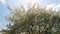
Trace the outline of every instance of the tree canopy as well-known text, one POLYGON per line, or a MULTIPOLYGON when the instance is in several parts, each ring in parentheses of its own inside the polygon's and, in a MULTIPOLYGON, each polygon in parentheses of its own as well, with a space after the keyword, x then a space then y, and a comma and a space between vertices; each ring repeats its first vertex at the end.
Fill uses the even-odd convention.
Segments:
POLYGON ((60 12, 57 12, 50 10, 43 9, 38 6, 37 7, 33 6, 29 8, 27 9, 29 10, 24 10, 26 9, 22 6, 23 7, 17 8, 13 11, 12 9, 11 12, 7 17, 7 20, 12 22, 13 25, 9 24, 7 25, 7 29, 5 31, 3 28, 2 32, 1 30, 2 34, 59 34, 60 32, 60 12))

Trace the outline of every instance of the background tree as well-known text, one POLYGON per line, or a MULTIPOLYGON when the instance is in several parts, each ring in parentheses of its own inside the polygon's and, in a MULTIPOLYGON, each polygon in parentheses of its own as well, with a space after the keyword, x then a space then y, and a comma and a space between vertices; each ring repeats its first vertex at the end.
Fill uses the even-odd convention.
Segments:
POLYGON ((47 10, 43 9, 38 6, 34 6, 36 5, 33 6, 29 8, 28 6, 28 10, 25 10, 24 6, 19 7, 21 8, 15 8, 17 9, 13 10, 10 8, 8 6, 8 10, 9 8, 11 12, 7 17, 7 20, 12 22, 13 25, 9 24, 8 26, 7 24, 7 30, 2 29, 4 30, 0 31, 5 34, 23 34, 21 33, 28 34, 59 34, 60 32, 60 12, 55 12, 51 10, 47 10))

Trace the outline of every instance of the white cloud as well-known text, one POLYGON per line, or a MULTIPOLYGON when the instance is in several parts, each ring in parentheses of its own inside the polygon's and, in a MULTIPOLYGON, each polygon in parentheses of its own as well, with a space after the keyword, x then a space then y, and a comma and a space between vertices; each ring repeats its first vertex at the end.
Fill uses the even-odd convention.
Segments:
POLYGON ((60 10, 60 4, 59 4, 55 5, 56 6, 52 9, 57 11, 60 10))
POLYGON ((52 9, 53 11, 56 10, 56 11, 60 10, 60 4, 51 4, 46 6, 46 10, 52 9))
POLYGON ((37 3, 41 0, 9 0, 15 5, 21 5, 19 4, 26 5, 30 5, 28 4, 34 5, 32 4, 37 3))
POLYGON ((22 3, 28 5, 34 5, 35 2, 36 4, 39 3, 39 0, 22 0, 22 3))
POLYGON ((3 4, 4 3, 7 1, 3 0, 0 0, 3 4))
POLYGON ((46 8, 48 10, 54 7, 56 5, 54 4, 49 4, 51 5, 47 5, 46 8))
POLYGON ((30 3, 35 3, 40 0, 25 0, 28 1, 30 3))

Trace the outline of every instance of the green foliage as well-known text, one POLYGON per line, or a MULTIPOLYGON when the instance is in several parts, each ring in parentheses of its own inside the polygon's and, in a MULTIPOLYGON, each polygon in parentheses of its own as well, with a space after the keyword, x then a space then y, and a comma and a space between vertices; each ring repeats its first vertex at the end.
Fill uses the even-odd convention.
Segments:
POLYGON ((9 24, 11 25, 7 25, 8 30, 7 28, 7 30, 2 30, 2 33, 7 34, 22 34, 20 33, 29 34, 59 34, 60 32, 60 12, 55 12, 50 10, 46 10, 41 8, 38 6, 36 7, 34 6, 30 8, 27 9, 29 10, 24 10, 26 9, 22 6, 23 7, 18 8, 13 11, 11 11, 11 13, 8 17, 7 15, 7 20, 11 21, 13 25, 9 24))

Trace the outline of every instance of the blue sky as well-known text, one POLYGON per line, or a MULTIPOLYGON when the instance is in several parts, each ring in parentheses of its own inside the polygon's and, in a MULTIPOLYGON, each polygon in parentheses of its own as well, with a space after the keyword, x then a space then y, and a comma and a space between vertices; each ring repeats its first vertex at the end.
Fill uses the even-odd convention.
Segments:
POLYGON ((59 6, 60 8, 60 0, 35 0, 37 1, 33 0, 31 1, 29 0, 0 0, 0 31, 2 28, 6 28, 2 25, 4 24, 8 24, 9 23, 5 18, 5 16, 7 16, 9 12, 8 8, 7 8, 6 4, 9 4, 11 8, 14 7, 12 8, 20 6, 21 4, 27 6, 25 5, 30 5, 27 3, 31 3, 31 4, 35 3, 35 2, 40 4, 42 6, 47 7, 47 10, 49 7, 49 9, 53 7, 53 9, 60 9, 59 6))

